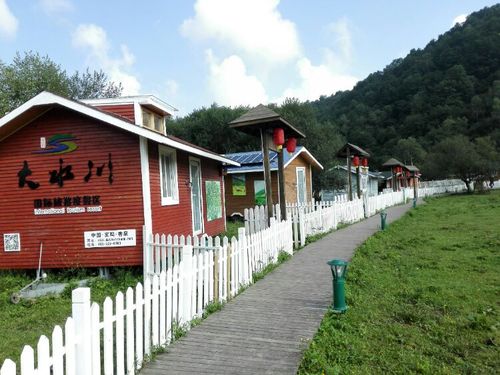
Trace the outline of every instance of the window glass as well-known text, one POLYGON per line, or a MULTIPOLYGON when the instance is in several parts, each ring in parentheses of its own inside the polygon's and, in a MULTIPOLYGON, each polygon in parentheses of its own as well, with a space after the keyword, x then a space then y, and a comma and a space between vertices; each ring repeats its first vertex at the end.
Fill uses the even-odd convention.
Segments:
POLYGON ((161 188, 161 195, 162 205, 179 204, 178 193, 177 174, 176 153, 174 149, 160 146, 159 153, 161 188))

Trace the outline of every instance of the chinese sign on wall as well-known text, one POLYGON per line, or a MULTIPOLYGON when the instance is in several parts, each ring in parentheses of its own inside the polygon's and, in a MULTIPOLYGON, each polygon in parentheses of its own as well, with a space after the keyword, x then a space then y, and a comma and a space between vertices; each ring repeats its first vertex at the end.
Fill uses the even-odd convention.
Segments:
POLYGON ((84 236, 85 248, 93 248, 116 247, 136 246, 136 229, 117 229, 116 230, 98 231, 88 231, 84 232, 84 236))
MULTIPOLYGON (((51 185, 57 184, 60 188, 64 187, 65 182, 73 180, 78 177, 73 169, 73 166, 60 157, 58 164, 58 168, 48 171, 49 178, 48 181, 51 185)), ((109 184, 112 184, 114 179, 113 172, 113 163, 111 154, 108 154, 108 161, 96 165, 92 160, 88 160, 87 167, 87 173, 82 179, 85 183, 89 183, 91 179, 103 176, 105 170, 107 170, 107 179, 109 184)), ((38 189, 42 184, 38 181, 34 181, 33 171, 30 169, 28 161, 25 160, 22 167, 17 174, 18 178, 18 184, 19 188, 23 188, 26 186, 32 190, 38 189)))
MULTIPOLYGON (((88 160, 86 169, 80 170, 75 170, 72 164, 69 160, 61 158, 55 159, 53 165, 47 167, 47 171, 32 171, 28 161, 24 161, 21 168, 17 174, 19 188, 24 189, 36 190, 47 183, 51 185, 56 185, 60 188, 64 188, 66 184, 81 181, 86 185, 91 183, 95 180, 103 178, 108 184, 112 185, 114 180, 112 155, 109 153, 107 159, 96 161, 88 160), (40 180, 41 176, 49 174, 47 180, 40 180)), ((41 197, 34 200, 34 215, 53 215, 102 212, 103 208, 101 205, 100 196, 96 195, 84 195, 70 196, 62 195, 58 197, 41 197)), ((68 153, 78 149, 77 145, 73 141, 77 139, 71 135, 62 134, 53 136, 49 140, 49 146, 42 144, 42 151, 36 151, 33 153, 58 155, 68 153)), ((42 137, 41 143, 46 143, 46 139, 42 137)))
POLYGON ((246 194, 246 182, 245 175, 243 174, 234 174, 236 175, 232 175, 232 194, 235 196, 245 196, 246 194))
POLYGON ((207 213, 207 221, 215 220, 222 217, 222 211, 221 190, 221 186, 219 181, 206 181, 205 184, 206 191, 207 213))
POLYGON ((255 202, 256 205, 266 205, 266 201, 265 182, 262 180, 255 180, 254 182, 255 202))

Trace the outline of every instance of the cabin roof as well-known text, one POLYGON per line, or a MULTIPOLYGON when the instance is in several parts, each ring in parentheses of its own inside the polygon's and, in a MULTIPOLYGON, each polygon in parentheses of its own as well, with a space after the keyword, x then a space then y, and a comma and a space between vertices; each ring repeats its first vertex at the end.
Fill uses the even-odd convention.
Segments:
POLYGON ((239 166, 239 163, 223 156, 190 143, 168 135, 164 135, 144 127, 138 125, 127 119, 84 103, 79 101, 68 99, 52 93, 44 91, 29 100, 0 119, 0 142, 30 123, 36 118, 54 108, 66 108, 118 128, 145 138, 157 143, 188 152, 192 154, 235 166, 239 166))
MULTIPOLYGON (((232 166, 227 166, 226 170, 228 174, 258 172, 263 172, 263 156, 261 151, 250 151, 246 152, 224 154, 224 156, 240 164, 240 167, 232 166)), ((297 156, 301 155, 314 167, 321 170, 324 168, 304 146, 297 146, 296 150, 291 154, 284 150, 282 151, 284 156, 284 165, 285 169, 297 156)), ((278 153, 271 150, 269 151, 270 169, 274 171, 278 170, 278 153)))

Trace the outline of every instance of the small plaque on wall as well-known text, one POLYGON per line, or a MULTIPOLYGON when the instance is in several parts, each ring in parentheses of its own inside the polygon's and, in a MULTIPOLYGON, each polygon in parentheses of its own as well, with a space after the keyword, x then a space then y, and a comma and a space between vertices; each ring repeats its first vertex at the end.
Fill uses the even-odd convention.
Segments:
POLYGON ((7 252, 18 252, 21 250, 20 235, 19 233, 6 233, 3 235, 4 241, 4 251, 7 252))
POLYGON ((136 246, 136 229, 115 229, 117 230, 93 231, 84 232, 84 236, 85 248, 94 248, 117 247, 121 247, 136 246))

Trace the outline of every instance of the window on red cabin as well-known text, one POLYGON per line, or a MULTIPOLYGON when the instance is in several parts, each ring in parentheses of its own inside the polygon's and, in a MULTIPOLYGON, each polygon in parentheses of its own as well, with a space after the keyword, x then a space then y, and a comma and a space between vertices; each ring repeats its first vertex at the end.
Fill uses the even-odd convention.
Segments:
POLYGON ((179 203, 177 170, 176 154, 176 150, 174 149, 163 146, 159 146, 159 163, 160 171, 161 193, 161 205, 171 205, 179 203))
POLYGON ((165 117, 159 115, 149 111, 145 109, 142 109, 143 125, 145 127, 158 132, 162 134, 165 134, 165 117))

